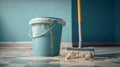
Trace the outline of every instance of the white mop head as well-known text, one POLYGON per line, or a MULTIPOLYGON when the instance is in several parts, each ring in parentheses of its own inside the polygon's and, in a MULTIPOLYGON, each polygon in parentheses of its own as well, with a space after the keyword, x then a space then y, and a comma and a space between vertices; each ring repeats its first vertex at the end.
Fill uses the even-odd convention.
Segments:
POLYGON ((94 58, 94 54, 93 51, 86 51, 74 50, 64 50, 61 56, 65 58, 63 59, 78 59, 89 60, 94 58))

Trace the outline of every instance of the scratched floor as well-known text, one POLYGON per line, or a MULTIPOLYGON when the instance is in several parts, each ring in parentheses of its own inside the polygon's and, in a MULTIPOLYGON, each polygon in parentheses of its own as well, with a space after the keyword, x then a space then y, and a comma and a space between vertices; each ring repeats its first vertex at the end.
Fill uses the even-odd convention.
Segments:
MULTIPOLYGON (((35 57, 32 55, 32 51, 31 49, 19 48, 0 48, 0 67, 120 67, 120 47, 95 47, 95 56, 94 60, 85 61, 77 60, 67 60, 61 59, 54 57, 35 57)), ((61 48, 61 54, 63 50, 61 48)))

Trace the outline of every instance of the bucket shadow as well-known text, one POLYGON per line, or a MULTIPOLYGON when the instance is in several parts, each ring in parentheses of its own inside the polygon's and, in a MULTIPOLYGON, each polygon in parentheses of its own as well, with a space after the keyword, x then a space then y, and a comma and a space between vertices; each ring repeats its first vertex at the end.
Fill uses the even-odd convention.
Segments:
POLYGON ((60 67, 60 64, 50 64, 50 62, 60 62, 57 60, 35 60, 33 61, 29 61, 29 63, 28 63, 23 67, 60 67))

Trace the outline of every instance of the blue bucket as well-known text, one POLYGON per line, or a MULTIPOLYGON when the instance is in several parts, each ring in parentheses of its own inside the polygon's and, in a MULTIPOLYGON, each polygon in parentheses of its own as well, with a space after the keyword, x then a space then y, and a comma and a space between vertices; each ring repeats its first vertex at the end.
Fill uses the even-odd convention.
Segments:
POLYGON ((33 49, 33 55, 36 56, 55 56, 59 55, 60 51, 61 36, 62 32, 62 27, 65 23, 62 19, 56 18, 38 18, 36 19, 37 18, 33 19, 29 22, 30 27, 31 25, 31 31, 33 31, 29 33, 29 35, 32 39, 33 49))

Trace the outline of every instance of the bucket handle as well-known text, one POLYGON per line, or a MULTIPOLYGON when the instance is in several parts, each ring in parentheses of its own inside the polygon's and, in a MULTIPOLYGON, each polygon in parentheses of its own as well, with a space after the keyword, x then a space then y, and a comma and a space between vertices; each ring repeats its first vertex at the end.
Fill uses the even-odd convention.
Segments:
POLYGON ((30 31, 29 29, 28 36, 33 39, 36 38, 40 37, 44 35, 50 31, 56 24, 54 23, 49 29, 49 30, 36 36, 37 37, 32 37, 31 31, 32 33, 31 29, 30 31))

